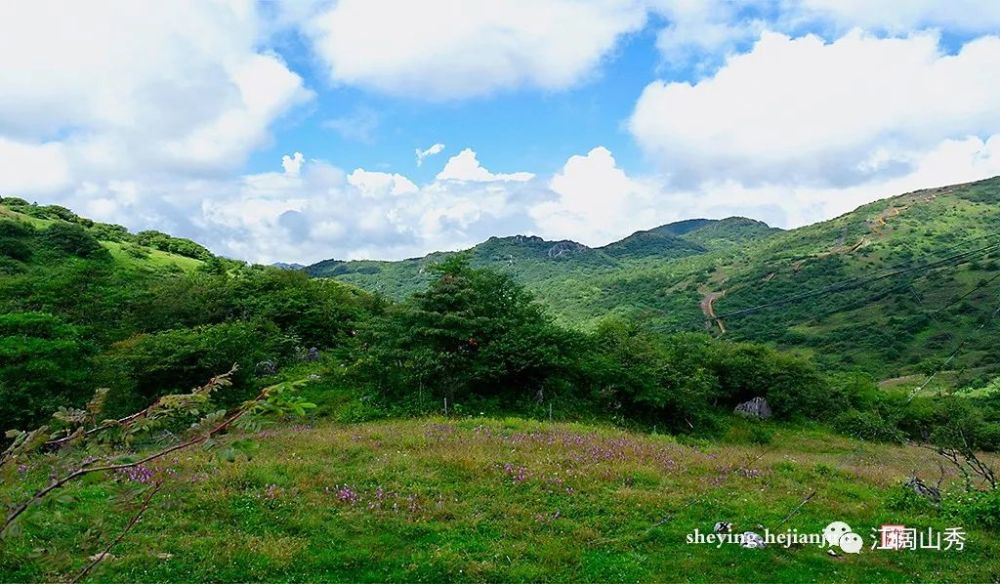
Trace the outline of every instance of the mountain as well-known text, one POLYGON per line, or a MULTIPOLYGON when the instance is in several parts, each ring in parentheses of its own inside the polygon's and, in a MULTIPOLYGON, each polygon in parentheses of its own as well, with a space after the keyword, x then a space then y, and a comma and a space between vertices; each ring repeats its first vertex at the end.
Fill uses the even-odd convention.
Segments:
MULTIPOLYGON (((1000 181, 999 177, 972 183, 921 190, 873 202, 834 219, 785 232, 755 220, 737 217, 720 220, 692 219, 639 232, 597 249, 569 241, 554 242, 527 236, 492 238, 468 250, 473 264, 508 271, 537 294, 559 321, 588 328, 613 315, 634 318, 662 331, 710 330, 729 338, 772 342, 779 347, 800 349, 833 368, 858 368, 885 379, 934 371, 958 347, 946 373, 965 383, 986 374, 1000 358, 991 326, 983 326, 997 306, 996 294, 1000 287, 1000 181)), ((304 268, 312 276, 336 278, 399 299, 426 285, 427 268, 450 254, 436 253, 399 262, 327 261, 304 268)))
MULTIPOLYGON (((467 250, 473 265, 511 272, 535 290, 572 283, 581 275, 611 274, 625 271, 648 259, 665 259, 686 257, 723 249, 780 232, 761 222, 743 218, 731 218, 722 220, 695 219, 683 221, 640 232, 602 247, 592 248, 571 240, 549 241, 537 236, 525 235, 493 237, 467 250)), ((305 271, 314 277, 331 277, 399 299, 423 288, 430 279, 427 268, 456 252, 436 252, 423 257, 393 262, 365 260, 351 261, 327 260, 305 267, 305 271)))

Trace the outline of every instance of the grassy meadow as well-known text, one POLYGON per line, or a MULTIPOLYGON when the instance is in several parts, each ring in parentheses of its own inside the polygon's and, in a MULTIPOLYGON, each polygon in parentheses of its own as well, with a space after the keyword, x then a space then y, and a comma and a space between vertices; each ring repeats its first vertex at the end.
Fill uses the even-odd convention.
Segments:
MULTIPOLYGON (((539 581, 900 581, 994 581, 1000 574, 1000 543, 993 533, 968 526, 964 551, 870 551, 871 528, 886 523, 945 530, 962 522, 904 496, 899 484, 913 473, 932 480, 940 472, 932 455, 922 448, 857 442, 814 426, 757 426, 737 421, 719 441, 680 440, 666 435, 632 433, 608 427, 508 418, 472 417, 461 419, 429 418, 346 424, 323 421, 260 430, 257 455, 219 466, 211 453, 194 449, 163 461, 176 474, 135 529, 96 569, 94 581, 539 581), (818 547, 743 549, 737 546, 688 545, 684 537, 696 528, 709 533, 716 521, 733 522, 735 531, 819 531, 832 520, 846 520, 867 542, 862 554, 831 556, 818 547)), ((34 510, 0 560, 4 581, 53 581, 79 570, 106 542, 128 520, 127 514, 106 514, 114 498, 133 489, 136 479, 123 475, 113 482, 98 480, 71 485, 47 510, 34 510)), ((17 487, 37 486, 46 478, 39 475, 17 487)))

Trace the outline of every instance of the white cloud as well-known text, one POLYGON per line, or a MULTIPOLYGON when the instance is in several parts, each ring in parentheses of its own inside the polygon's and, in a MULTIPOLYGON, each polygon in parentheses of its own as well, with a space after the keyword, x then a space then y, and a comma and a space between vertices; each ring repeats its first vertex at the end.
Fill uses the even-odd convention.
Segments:
POLYGON ((729 0, 647 0, 648 9, 664 21, 657 33, 657 46, 661 53, 667 74, 679 66, 691 65, 696 75, 710 74, 721 65, 727 56, 755 41, 766 29, 795 36, 807 31, 816 32, 829 39, 836 38, 857 27, 870 31, 904 36, 920 30, 941 30, 959 34, 995 34, 1000 28, 1000 4, 994 0, 957 0, 946 2, 931 0, 751 0, 736 2, 729 0))
POLYGON ((449 159, 444 168, 435 178, 440 181, 445 180, 480 182, 506 181, 523 182, 531 180, 535 175, 528 172, 518 172, 506 174, 502 173, 492 173, 482 166, 478 160, 475 152, 470 148, 465 148, 457 155, 449 159))
POLYGON ((292 156, 284 155, 281 162, 283 168, 286 174, 293 176, 299 175, 304 158, 301 152, 295 152, 292 156))
MULTIPOLYGON (((260 34, 255 5, 248 0, 219 3, 188 1, 145 3, 112 0, 86 4, 41 0, 37 2, 0 3, 0 87, 0 137, 23 148, 43 142, 62 150, 69 179, 76 182, 106 180, 158 173, 205 174, 238 168, 253 149, 269 141, 268 126, 279 116, 311 96, 299 76, 289 70, 280 57, 258 49, 260 34)), ((6 173, 0 175, 0 189, 12 182, 6 173)))
POLYGON ((364 196, 371 197, 383 197, 387 195, 397 196, 414 193, 420 189, 406 177, 400 174, 368 171, 358 168, 347 177, 348 183, 359 189, 364 196))
POLYGON ((657 32, 656 45, 669 68, 693 61, 699 64, 699 70, 717 65, 741 43, 753 41, 767 25, 761 18, 749 18, 743 11, 755 7, 755 2, 736 3, 726 0, 649 0, 649 8, 666 21, 665 25, 657 32))
POLYGON ((653 180, 629 177, 617 165, 612 153, 604 147, 596 147, 585 155, 573 155, 548 183, 548 188, 556 197, 531 208, 529 212, 542 235, 555 239, 567 238, 591 245, 601 245, 625 236, 637 230, 651 227, 676 218, 672 210, 662 208, 659 187, 653 180))
POLYGON ((988 135, 1000 129, 1000 37, 984 37, 966 44, 957 55, 941 54, 936 34, 926 33, 904 38, 876 38, 856 30, 830 44, 815 36, 793 38, 775 33, 765 33, 750 53, 731 57, 716 74, 695 84, 655 82, 646 87, 629 122, 630 131, 647 154, 679 184, 689 186, 724 176, 748 185, 771 183, 849 186, 878 178, 905 175, 914 169, 914 161, 948 139, 988 135))
POLYGON ((424 160, 429 157, 440 153, 445 149, 445 145, 441 143, 436 143, 431 146, 422 150, 418 148, 415 150, 416 160, 416 166, 421 166, 424 160))
POLYGON ((60 143, 28 144, 11 141, 0 136, 0 193, 13 194, 29 194, 52 191, 66 186, 69 180, 69 170, 64 147, 60 143))
POLYGON ((505 2, 457 2, 449 0, 430 0, 422 2, 399 2, 391 0, 342 0, 317 16, 308 16, 303 26, 334 81, 412 98, 436 100, 474 97, 520 87, 560 90, 571 87, 591 76, 623 35, 639 30, 645 23, 645 8, 639 0, 594 0, 582 3, 571 0, 509 0, 505 2))
POLYGON ((801 13, 801 17, 827 20, 848 28, 858 26, 895 32, 905 32, 922 28, 946 28, 957 31, 977 33, 994 33, 1000 26, 1000 3, 993 0, 951 0, 944 2, 937 0, 907 0, 902 2, 898 0, 800 0, 797 10, 801 13))
POLYGON ((314 262, 322 259, 401 258, 421 255, 436 250, 454 250, 470 246, 498 233, 523 233, 534 227, 525 210, 546 194, 532 182, 433 181, 420 187, 403 175, 357 169, 348 174, 326 162, 293 155, 285 157, 282 162, 301 160, 296 172, 264 172, 232 177, 188 178, 175 176, 142 182, 120 181, 86 183, 75 191, 50 197, 51 202, 66 203, 96 220, 125 224, 134 230, 154 228, 200 241, 218 253, 265 263, 280 261, 314 262))

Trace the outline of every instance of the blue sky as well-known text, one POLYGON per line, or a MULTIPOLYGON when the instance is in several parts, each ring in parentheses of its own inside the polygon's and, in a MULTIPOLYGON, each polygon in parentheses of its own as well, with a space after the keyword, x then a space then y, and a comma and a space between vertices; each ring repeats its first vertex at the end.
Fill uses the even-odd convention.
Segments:
POLYGON ((84 6, 59 0, 0 5, 0 194, 65 205, 95 219, 194 238, 225 255, 260 262, 366 258, 396 259, 469 246, 492 236, 526 233, 599 245, 663 223, 693 217, 751 216, 785 228, 830 218, 872 200, 910 190, 1000 175, 1000 3, 990 0, 746 0, 499 0, 495 2, 336 0, 137 3, 124 0, 104 0, 84 6), (415 153, 436 146, 419 163, 415 153))
MULTIPOLYGON (((313 157, 337 161, 346 168, 360 167, 401 172, 418 181, 432 180, 441 164, 417 167, 413 150, 437 143, 446 143, 445 157, 469 146, 498 170, 543 172, 559 166, 570 156, 603 144, 613 151, 622 168, 638 170, 642 165, 641 154, 623 126, 630 114, 636 97, 650 80, 655 78, 661 61, 655 46, 655 31, 649 27, 623 38, 608 57, 606 65, 594 71, 593 78, 565 91, 511 90, 467 100, 424 101, 389 95, 330 83, 322 64, 315 62, 297 31, 286 31, 276 44, 281 48, 281 55, 319 94, 312 105, 275 127, 273 144, 253 154, 248 169, 258 172, 272 170, 276 161, 291 149, 306 152, 313 157), (352 122, 361 129, 359 133, 337 131, 326 124, 331 120, 343 120, 348 126, 352 122)), ((685 66, 683 71, 661 70, 668 78, 691 79, 694 73, 685 66)))

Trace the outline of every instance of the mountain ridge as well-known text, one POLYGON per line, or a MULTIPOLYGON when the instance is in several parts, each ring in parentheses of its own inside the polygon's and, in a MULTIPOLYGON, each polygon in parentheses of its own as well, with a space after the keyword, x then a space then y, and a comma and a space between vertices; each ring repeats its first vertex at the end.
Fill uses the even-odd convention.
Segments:
MULTIPOLYGON (((591 248, 570 241, 552 242, 531 236, 492 238, 466 251, 474 265, 508 272, 534 292, 561 322, 590 329, 609 317, 636 319, 662 331, 706 330, 732 338, 775 343, 780 347, 802 350, 836 368, 856 368, 886 378, 934 369, 942 351, 963 344, 962 333, 968 333, 956 365, 971 376, 1000 357, 985 336, 973 332, 987 316, 1000 286, 990 280, 1000 273, 1000 249, 991 249, 967 261, 922 269, 956 250, 975 249, 975 241, 1000 232, 1000 176, 980 181, 918 190, 874 201, 829 220, 789 230, 775 229, 752 219, 735 217, 721 220, 692 219, 641 231, 601 247, 591 248), (745 312, 754 306, 834 285, 834 291, 776 309, 745 312), (902 276, 866 282, 873 275, 894 265, 912 268, 902 276), (571 247, 555 259, 547 252, 558 244, 571 247), (839 282, 858 280, 864 284, 847 289, 836 288, 839 282), (720 322, 715 315, 740 314, 720 322), (967 293, 955 306, 948 303, 967 293)), ((419 289, 429 281, 428 267, 455 252, 439 252, 399 262, 320 262, 304 269, 313 276, 334 278, 399 299, 419 289)))

